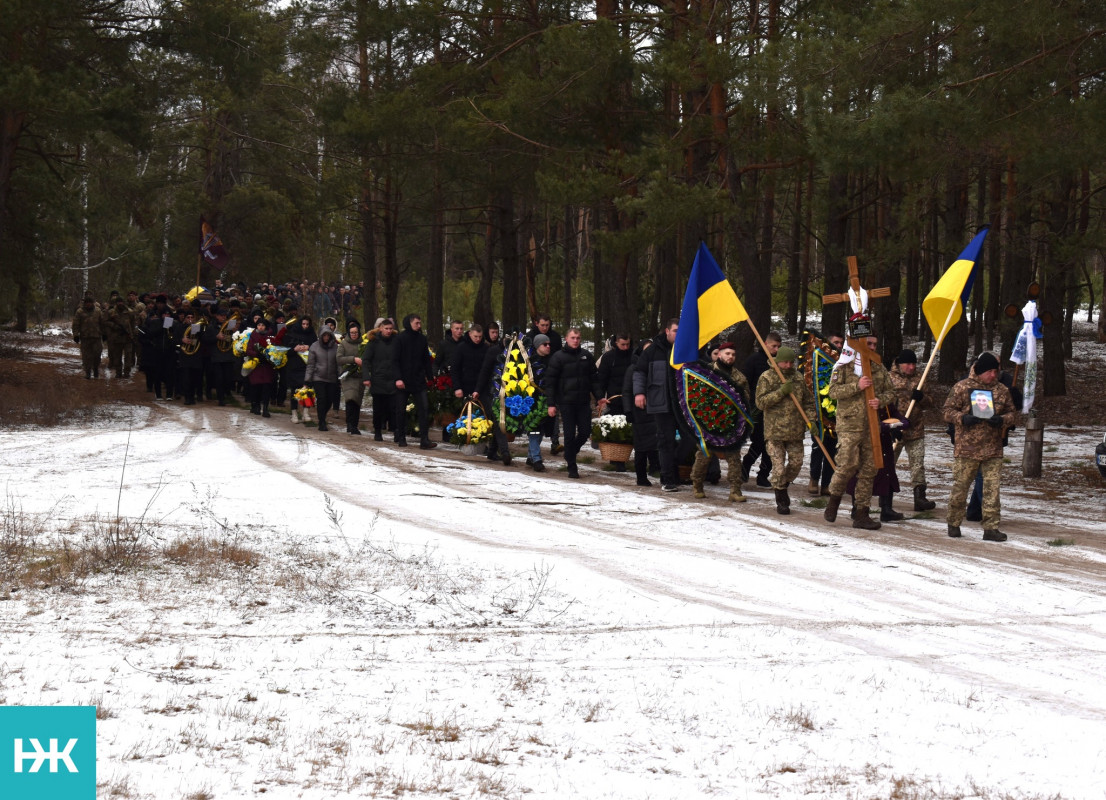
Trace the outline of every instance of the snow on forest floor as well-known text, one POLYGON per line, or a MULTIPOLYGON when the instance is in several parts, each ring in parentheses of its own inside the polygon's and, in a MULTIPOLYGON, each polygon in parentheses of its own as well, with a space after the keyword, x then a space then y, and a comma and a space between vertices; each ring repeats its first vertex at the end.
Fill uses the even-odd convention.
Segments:
POLYGON ((951 462, 949 442, 937 424, 928 431, 931 494, 939 509, 869 533, 823 522, 820 509, 800 504, 806 473, 796 483, 791 517, 776 516, 770 491, 746 487, 751 502, 731 507, 720 484, 702 501, 633 486, 633 476, 584 465, 578 483, 554 467, 545 475, 462 457, 449 446, 426 454, 293 425, 283 413, 265 421, 236 408, 150 404, 134 389, 131 405, 109 405, 93 424, 0 430, 4 492, 0 555, 0 704, 97 706, 100 797, 210 798, 371 796, 656 798, 697 797, 967 798, 1106 798, 1106 486, 1092 463, 1106 424, 1045 428, 1045 479, 1021 478, 1021 434, 1014 435, 1003 477, 1004 545, 980 542, 978 524, 966 523, 964 540, 948 540, 943 519, 951 462))

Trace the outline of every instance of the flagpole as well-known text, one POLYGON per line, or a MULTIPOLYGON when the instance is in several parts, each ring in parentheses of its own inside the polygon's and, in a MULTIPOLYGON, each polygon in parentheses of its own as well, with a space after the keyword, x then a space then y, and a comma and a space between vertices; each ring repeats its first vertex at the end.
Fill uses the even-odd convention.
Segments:
MULTIPOLYGON (((812 437, 817 443, 822 451, 827 462, 832 469, 836 471, 836 465, 821 439, 817 435, 810 420, 803 409, 799 400, 792 392, 790 396, 810 432, 812 437)), ((765 342, 750 317, 747 321, 768 361, 783 383, 787 380, 773 357, 768 351, 765 342)), ((752 387, 752 393, 756 394, 756 387, 752 387)))
MULTIPOLYGON (((950 310, 929 360, 923 373, 917 387, 919 390, 924 386, 926 379, 935 360, 945 337, 948 331, 957 306, 955 302, 950 305, 950 310)), ((896 445, 893 454, 893 462, 897 461, 904 447, 904 440, 900 440, 896 445)), ((915 405, 914 399, 910 400, 905 416, 908 421, 915 405)))

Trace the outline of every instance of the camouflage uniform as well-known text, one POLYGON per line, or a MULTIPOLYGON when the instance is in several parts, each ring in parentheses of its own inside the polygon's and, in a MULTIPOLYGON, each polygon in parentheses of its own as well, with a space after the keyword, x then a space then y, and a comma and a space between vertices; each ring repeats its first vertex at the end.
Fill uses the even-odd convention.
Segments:
MULTIPOLYGON (((849 481, 855 473, 857 479, 854 495, 855 506, 859 509, 867 509, 872 495, 873 482, 877 472, 874 462, 868 423, 868 408, 865 393, 859 386, 860 376, 856 375, 851 363, 834 370, 828 393, 829 397, 837 401, 836 428, 839 440, 835 472, 829 488, 830 495, 838 497, 844 494, 849 481)), ((882 365, 873 362, 871 366, 873 389, 881 408, 895 402, 895 392, 887 371, 882 365)))
MULTIPOLYGON (((740 448, 720 454, 727 461, 727 476, 730 486, 729 499, 734 502, 744 502, 742 490, 742 469, 740 448)), ((728 377, 733 385, 737 388, 747 408, 749 404, 749 386, 745 375, 735 366, 728 366, 718 360, 711 365, 715 370, 728 377)), ((691 474, 691 479, 696 493, 700 495, 711 459, 700 450, 696 450, 694 463, 691 474)))
MULTIPOLYGON (((932 406, 931 398, 927 393, 920 402, 915 403, 912 415, 908 419, 910 425, 903 430, 903 447, 907 453, 910 470, 910 481, 912 487, 927 485, 925 474, 925 422, 924 417, 926 409, 932 406)), ((921 375, 917 373, 909 376, 902 373, 897 363, 890 371, 889 375, 896 393, 896 407, 904 413, 910 406, 912 392, 917 388, 921 380, 921 375)))
MULTIPOLYGON (((137 361, 137 344, 136 337, 132 336, 124 345, 123 363, 125 374, 129 375, 132 370, 135 369, 137 361)), ((141 326, 142 322, 146 319, 146 306, 143 302, 136 301, 133 306, 128 304, 127 308, 131 315, 136 329, 141 326)))
POLYGON ((108 312, 105 325, 108 354, 108 366, 113 370, 116 377, 128 377, 130 372, 130 365, 125 359, 125 353, 128 343, 133 348, 135 324, 135 319, 132 312, 123 304, 119 303, 108 312))
POLYGON ((86 377, 98 377, 102 348, 103 326, 103 317, 101 311, 94 305, 90 308, 86 308, 82 305, 76 312, 72 322, 72 328, 74 339, 80 346, 83 369, 86 377))
MULTIPOLYGON (((773 465, 770 477, 772 488, 781 492, 797 477, 803 465, 804 451, 803 439, 808 426, 795 404, 781 389, 784 382, 774 370, 768 370, 762 374, 758 382, 755 405, 764 412, 764 430, 765 446, 773 465)), ((813 395, 796 368, 792 367, 783 371, 784 378, 792 384, 792 391, 800 393, 798 398, 809 418, 815 414, 813 395)))
POLYGON ((999 494, 1004 434, 1015 422, 1016 408, 1007 387, 998 381, 992 384, 985 384, 975 374, 974 369, 968 378, 956 384, 950 393, 943 408, 944 420, 954 426, 954 451, 953 480, 948 507, 947 522, 949 526, 959 526, 964 519, 968 492, 978 470, 983 473, 983 486, 982 509, 984 530, 997 530, 1000 523, 1000 501, 999 494), (963 426, 962 417, 971 412, 971 393, 974 389, 992 391, 995 415, 1003 417, 1002 427, 995 427, 982 420, 966 430, 963 426))

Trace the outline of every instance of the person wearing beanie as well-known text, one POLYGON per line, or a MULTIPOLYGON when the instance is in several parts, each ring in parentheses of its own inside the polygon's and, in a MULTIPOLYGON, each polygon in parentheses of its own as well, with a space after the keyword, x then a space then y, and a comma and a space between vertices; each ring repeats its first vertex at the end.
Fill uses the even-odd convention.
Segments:
MULTIPOLYGON (((879 409, 895 403, 895 392, 886 368, 876 361, 872 361, 870 374, 863 374, 860 368, 860 354, 845 346, 842 356, 835 366, 827 395, 837 402, 836 419, 838 446, 835 472, 829 487, 830 493, 824 515, 826 522, 835 522, 842 497, 855 474, 853 528, 876 531, 882 526, 879 521, 871 519, 869 506, 877 474, 872 447, 872 434, 869 427, 868 410, 870 406, 879 409), (867 388, 872 388, 875 397, 869 400, 866 394, 867 388)), ((885 492, 886 500, 881 496, 881 517, 893 518, 889 500, 891 492, 885 492)), ((878 342, 876 336, 868 336, 867 347, 874 352, 878 342)), ((893 472, 893 463, 887 466, 893 472)))
POLYGON ((532 345, 535 350, 539 347, 543 345, 550 345, 550 339, 547 335, 541 334, 536 334, 532 339, 532 345))
POLYGON ((925 410, 932 407, 932 400, 920 387, 921 377, 917 371, 917 358, 914 350, 904 349, 896 359, 889 374, 896 393, 896 406, 904 414, 913 406, 907 419, 908 424, 903 431, 902 446, 907 455, 910 472, 910 481, 913 493, 915 511, 926 511, 934 509, 937 504, 926 497, 927 483, 925 472, 925 410))
POLYGON ((1013 426, 1017 411, 1010 391, 999 379, 999 361, 992 353, 984 352, 976 360, 968 377, 955 385, 947 398, 943 410, 944 420, 954 428, 954 457, 952 482, 947 515, 948 535, 954 539, 962 536, 960 526, 965 516, 969 489, 978 471, 983 475, 982 520, 984 541, 1003 542, 1008 537, 1000 531, 1000 483, 1004 437, 1007 429, 1013 426))
POLYGON ((781 346, 776 353, 775 360, 781 374, 770 368, 762 373, 758 381, 755 400, 757 408, 763 412, 765 449, 772 462, 771 483, 775 496, 777 513, 783 515, 790 514, 789 485, 799 473, 803 465, 804 447, 803 442, 807 424, 792 397, 796 398, 809 418, 814 415, 814 397, 797 369, 797 355, 791 347, 781 346))

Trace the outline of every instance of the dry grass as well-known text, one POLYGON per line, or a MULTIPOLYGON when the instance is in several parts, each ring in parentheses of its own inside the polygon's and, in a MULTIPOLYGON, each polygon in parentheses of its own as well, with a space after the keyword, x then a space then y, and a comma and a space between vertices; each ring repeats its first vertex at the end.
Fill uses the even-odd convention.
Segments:
MULTIPOLYGON (((57 365, 26 360, 28 351, 13 334, 5 334, 0 340, 0 394, 5 398, 0 407, 0 426, 11 427, 26 425, 53 427, 92 415, 98 407, 117 398, 117 392, 108 387, 105 380, 85 381, 82 376, 59 378, 57 365)), ((75 352, 73 357, 79 367, 79 352, 75 352)))

